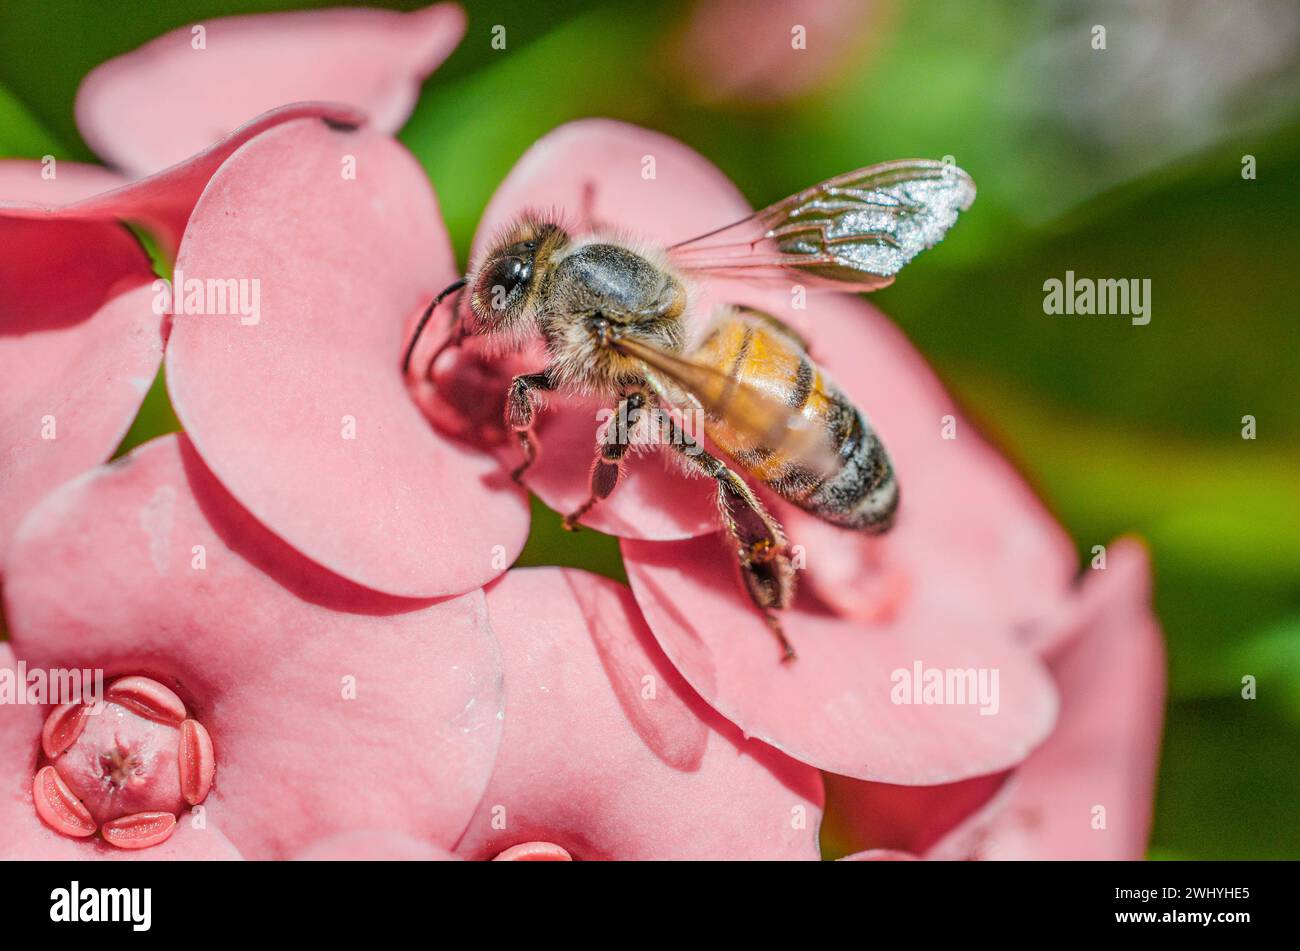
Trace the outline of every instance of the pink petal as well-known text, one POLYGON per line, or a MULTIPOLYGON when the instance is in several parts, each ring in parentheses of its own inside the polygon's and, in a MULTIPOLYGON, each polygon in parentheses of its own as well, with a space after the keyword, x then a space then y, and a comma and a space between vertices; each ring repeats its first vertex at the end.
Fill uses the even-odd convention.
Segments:
MULTIPOLYGON (((59 489, 23 524, 7 566, 5 597, 14 650, 31 666, 104 668, 105 677, 145 674, 171 687, 210 734, 217 764, 215 783, 203 804, 206 814, 248 858, 285 857, 334 832, 381 826, 448 846, 458 838, 486 786, 499 736, 502 699, 498 661, 481 592, 425 606, 356 588, 308 562, 255 522, 215 480, 183 437, 164 437, 59 489)), ((1 746, 29 779, 42 727, 38 718, 1 746)))
POLYGON ((1075 603, 1077 636, 1062 641, 1050 664, 1060 686, 1061 710, 1057 731, 1015 772, 1006 792, 932 848, 929 858, 1134 860, 1144 857, 1149 834, 1165 692, 1165 658, 1161 633, 1151 608, 1150 571, 1146 551, 1132 539, 1110 544, 1105 571, 1088 571, 1075 603))
POLYGON ((228 489, 264 524, 312 560, 361 585, 401 596, 431 597, 468 591, 500 573, 521 550, 529 526, 526 500, 490 456, 440 436, 419 412, 400 375, 404 327, 456 273, 450 245, 423 172, 409 154, 389 138, 372 131, 338 132, 317 121, 284 125, 249 142, 214 175, 190 222, 176 268, 187 280, 236 278, 260 281, 260 321, 246 326, 240 316, 176 316, 168 346, 168 380, 174 407, 199 452, 228 489), (343 177, 355 158, 356 180, 343 177), (346 438, 351 419, 356 438, 346 438))
POLYGON ((706 101, 722 101, 772 105, 812 92, 845 73, 861 67, 865 47, 891 25, 882 0, 697 0, 670 51, 670 62, 680 79, 706 101), (797 24, 802 30, 802 45, 795 46, 793 29, 797 24))
POLYGON ((296 856, 296 860, 311 861, 460 861, 460 857, 431 843, 392 830, 361 830, 343 833, 314 843, 296 856))
POLYGON ((107 459, 125 434, 155 376, 162 354, 161 317, 152 311, 152 268, 146 255, 125 228, 113 223, 42 220, 10 217, 0 210, 0 375, 0 533, 0 559, 19 520, 45 494, 65 480, 107 459))
POLYGON ((571 569, 540 568, 512 571, 488 588, 489 613, 502 648, 509 694, 502 745, 489 787, 456 852, 470 858, 491 858, 520 843, 545 842, 563 848, 578 859, 725 858, 816 858, 822 796, 819 775, 742 734, 717 716, 692 693, 655 646, 627 589, 613 582, 571 569))
POLYGON ((218 142, 171 167, 143 179, 121 185, 121 177, 100 169, 98 175, 87 170, 91 167, 59 163, 55 181, 63 183, 53 188, 38 186, 30 179, 38 163, 13 163, 28 166, 11 168, 0 183, 0 196, 0 216, 100 221, 125 220, 137 221, 152 229, 169 252, 175 252, 194 206, 214 171, 245 142, 271 127, 298 118, 317 117, 339 124, 360 124, 366 117, 351 107, 330 103, 308 102, 284 106, 253 118, 218 142))
MULTIPOLYGON (((41 722, 49 708, 22 704, 6 704, 0 717, 0 861, 91 859, 95 860, 170 859, 235 860, 240 854, 211 821, 206 820, 196 829, 193 814, 183 815, 177 829, 164 844, 139 852, 122 851, 95 839, 73 839, 51 830, 38 818, 32 799, 32 778, 36 773, 41 722)), ((17 661, 9 644, 0 642, 0 669, 17 672, 17 661)))
MULTIPOLYGON (((673 138, 610 120, 592 119, 565 124, 536 142, 505 179, 486 209, 476 235, 473 258, 523 210, 557 211, 575 230, 583 230, 584 191, 594 189, 593 215, 627 236, 664 246, 704 233, 748 215, 750 207, 724 175, 702 157, 673 138), (642 177, 652 158, 654 178, 642 177)), ((652 452, 630 458, 627 473, 612 497, 592 510, 582 523, 604 532, 635 538, 678 539, 713 531, 718 524, 708 483, 687 478, 652 452)), ((553 398, 540 414, 537 431, 542 447, 539 460, 528 472, 526 483, 550 507, 564 514, 574 510, 589 496, 588 476, 597 441, 597 410, 607 407, 590 401, 553 398)), ((735 292, 714 294, 702 288, 695 310, 696 320, 707 317, 718 299, 735 299, 735 292)), ((519 459, 512 443, 508 455, 512 465, 519 459)))
POLYGON ((421 83, 451 52, 465 31, 465 15, 455 4, 439 4, 411 14, 359 9, 340 9, 220 18, 202 21, 204 48, 195 49, 194 24, 176 29, 125 55, 110 60, 91 72, 81 84, 76 101, 77 124, 85 140, 100 156, 133 176, 145 175, 182 160, 218 140, 255 115, 285 104, 308 100, 333 100, 361 108, 382 131, 396 132, 413 109, 421 83))
POLYGON ((122 186, 127 180, 115 172, 98 166, 60 160, 51 165, 36 161, 0 159, 0 202, 28 202, 44 206, 56 206, 79 201, 122 186))
POLYGON ((750 736, 764 740, 804 763, 845 776, 901 784, 941 784, 1003 769, 1020 761, 1050 732, 1057 706, 1050 678, 1033 655, 1011 642, 1002 631, 974 623, 961 613, 909 615, 907 604, 888 622, 851 622, 798 605, 782 614, 782 624, 799 657, 783 665, 774 637, 742 591, 734 559, 719 535, 679 542, 659 543, 624 540, 622 548, 630 580, 648 624, 675 667, 706 701, 750 736), (923 669, 998 671, 997 711, 986 716, 980 703, 904 704, 892 701, 895 673, 910 674, 919 662, 923 669))

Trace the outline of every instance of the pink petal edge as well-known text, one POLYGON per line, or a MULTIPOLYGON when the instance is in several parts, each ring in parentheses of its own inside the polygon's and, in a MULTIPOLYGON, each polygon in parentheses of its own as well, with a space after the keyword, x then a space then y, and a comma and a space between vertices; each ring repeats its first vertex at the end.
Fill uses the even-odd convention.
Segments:
POLYGON ((465 31, 465 13, 455 4, 443 3, 409 14, 378 10, 338 9, 214 18, 177 29, 95 68, 81 83, 75 103, 77 125, 85 141, 102 157, 135 178, 162 169, 202 150, 254 116, 291 102, 329 99, 357 107, 381 130, 395 133, 412 111, 422 82, 453 50, 465 31), (194 48, 201 26, 203 49, 194 48))
POLYGON ((526 499, 491 456, 441 437, 418 410, 398 370, 408 321, 456 273, 450 245, 424 172, 400 145, 373 130, 340 131, 312 121, 279 126, 247 144, 215 174, 195 210, 176 264, 187 280, 241 278, 260 281, 260 318, 247 324, 238 316, 177 316, 168 342, 167 377, 174 408, 199 452, 225 486, 265 525, 315 562, 363 586, 403 597, 436 597, 474 589, 503 571, 522 548, 530 521, 526 499), (355 160, 356 180, 345 176, 348 161, 355 160), (278 183, 273 193, 262 186, 269 177, 278 183))
POLYGON ((1056 717, 1056 695, 1046 670, 1032 653, 1014 644, 1000 629, 973 622, 959 614, 913 617, 904 611, 887 623, 870 624, 833 617, 799 603, 781 614, 781 622, 799 657, 785 664, 769 628, 743 592, 734 558, 720 535, 679 542, 622 541, 622 549, 631 585, 652 632, 674 665, 707 702, 749 735, 766 741, 797 760, 844 776, 907 785, 941 784, 1001 770, 1022 761, 1049 733, 1056 717), (923 704, 894 702, 895 676, 910 683, 917 663, 925 670, 984 670, 989 685, 995 670, 999 680, 995 711, 984 715, 978 703, 923 704))

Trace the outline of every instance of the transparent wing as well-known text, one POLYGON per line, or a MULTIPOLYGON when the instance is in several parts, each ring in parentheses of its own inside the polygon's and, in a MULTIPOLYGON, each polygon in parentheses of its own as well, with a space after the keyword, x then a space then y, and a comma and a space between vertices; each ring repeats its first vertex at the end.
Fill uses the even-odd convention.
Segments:
POLYGON ((664 379, 680 390, 677 394, 659 384, 655 387, 661 395, 681 409, 684 402, 699 406, 709 418, 722 421, 745 440, 786 456, 815 473, 833 472, 834 453, 823 430, 804 417, 801 413, 759 387, 737 379, 718 369, 635 339, 611 341, 611 346, 642 361, 653 372, 646 375, 654 383, 664 379))
POLYGON ((828 180, 774 204, 742 220, 668 249, 671 260, 682 269, 731 277, 790 280, 792 272, 818 286, 847 290, 872 290, 891 283, 896 273, 916 255, 938 243, 975 198, 976 188, 969 175, 954 165, 928 160, 901 160, 860 169, 828 180))

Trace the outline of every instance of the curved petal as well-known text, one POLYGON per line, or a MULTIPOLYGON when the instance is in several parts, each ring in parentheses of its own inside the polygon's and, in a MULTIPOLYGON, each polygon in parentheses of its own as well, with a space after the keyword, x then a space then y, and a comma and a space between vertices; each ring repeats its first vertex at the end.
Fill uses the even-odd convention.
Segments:
MULTIPOLYGON (((486 244, 524 210, 557 214, 576 232, 590 230, 593 225, 611 228, 633 239, 663 246, 701 234, 746 216, 752 210, 728 179, 702 156, 668 136, 610 120, 588 119, 563 125, 536 142, 511 171, 490 201, 476 234, 473 257, 483 253, 486 244)), ((718 524, 711 487, 703 480, 690 480, 651 453, 631 457, 623 480, 612 497, 594 508, 582 522, 594 529, 626 537, 664 539, 692 537, 715 530, 718 524)), ((563 513, 574 511, 588 496, 588 474, 597 443, 598 409, 607 408, 589 401, 556 397, 542 412, 536 429, 541 446, 538 462, 528 471, 527 483, 550 507, 563 513)), ((700 287, 691 307, 695 315, 708 315, 721 289, 700 287)))
MULTIPOLYGON (((814 357, 864 413, 882 438, 893 463, 901 494, 896 522, 886 534, 874 537, 836 528, 788 505, 776 505, 792 543, 803 547, 808 587, 839 613, 868 620, 889 616, 905 598, 913 611, 941 616, 955 612, 999 625, 1010 633, 1050 613, 1065 600, 1078 561, 1070 538, 1007 461, 979 434, 900 330, 870 304, 844 295, 810 295, 806 314, 814 357)), ((781 309, 775 316, 789 319, 790 311, 781 309)))
POLYGON ((4 594, 14 649, 30 666, 103 668, 106 680, 125 673, 149 676, 175 691, 210 734, 217 764, 214 785, 203 804, 209 817, 247 858, 285 857, 337 832, 381 826, 447 846, 457 840, 486 786, 499 739, 502 698, 498 657, 481 592, 425 606, 358 588, 312 565, 260 526, 212 477, 184 437, 164 437, 57 490, 27 519, 13 544, 4 594))
POLYGON ((75 105, 78 128, 86 142, 105 160, 135 177, 151 173, 197 153, 255 115, 284 104, 308 100, 333 100, 358 107, 383 131, 395 133, 412 111, 422 81, 451 53, 465 31, 465 15, 458 6, 446 2, 409 14, 363 9, 339 9, 219 18, 176 29, 93 70, 80 85, 75 105))
POLYGON ((44 162, 15 159, 1 159, 0 164, 0 202, 21 202, 47 206, 56 206, 76 202, 122 186, 127 182, 121 175, 99 166, 67 161, 44 162))
POLYGON ((431 843, 392 830, 359 830, 341 834, 316 842, 296 856, 296 860, 311 861, 459 861, 460 857, 431 843))
POLYGON ((1165 654, 1159 625, 1152 611, 1148 557, 1141 544, 1128 538, 1109 545, 1107 569, 1088 572, 1075 602, 1076 617, 1065 623, 1078 633, 1055 641, 1060 648, 1049 660, 1061 693, 1061 714, 1056 732, 1017 769, 1006 791, 934 846, 926 856, 937 858, 1136 860, 1144 857, 1151 825, 1153 797, 1165 693, 1165 654))
MULTIPOLYGON (((137 860, 141 859, 238 860, 241 855, 213 822, 203 820, 195 822, 195 815, 183 816, 175 831, 166 842, 147 850, 124 850, 107 845, 97 839, 87 841, 69 838, 50 829, 38 818, 31 796, 31 779, 36 770, 41 725, 49 708, 6 700, 0 718, 0 861, 25 860, 137 860)), ((6 671, 6 679, 21 682, 21 676, 13 650, 8 643, 0 643, 0 670, 6 671)))
POLYGON ((822 794, 818 773, 743 735, 700 701, 666 661, 640 617, 629 591, 614 582, 572 569, 542 568, 511 571, 488 589, 489 614, 502 648, 508 693, 506 723, 501 748, 488 790, 456 851, 469 858, 490 858, 519 843, 542 841, 558 845, 579 859, 724 858, 816 858, 822 794))
POLYGON ((123 438, 156 374, 162 355, 161 316, 153 311, 152 269, 148 258, 127 229, 115 223, 12 218, 0 213, 0 368, 0 528, 0 559, 20 519, 42 496, 67 479, 106 460, 123 438))
POLYGON ((342 131, 311 120, 285 124, 250 141, 213 176, 190 221, 176 265, 178 306, 189 288, 242 280, 247 305, 240 314, 203 315, 179 306, 168 345, 167 375, 174 408, 201 455, 229 490, 263 523, 312 560, 359 584, 394 595, 428 598, 471 590, 501 572, 521 550, 528 528, 527 502, 492 457, 449 440, 432 429, 405 388, 399 369, 406 323, 456 273, 450 245, 424 174, 408 153, 390 138, 369 130, 342 131))
POLYGON ((49 190, 14 181, 24 170, 15 168, 7 178, 15 183, 13 193, 0 191, 0 216, 78 220, 135 220, 155 231, 168 251, 176 251, 192 210, 212 174, 238 148, 263 131, 293 119, 313 117, 338 125, 359 125, 366 117, 349 106, 317 102, 303 102, 277 108, 248 121, 217 143, 150 177, 123 184, 121 177, 105 170, 96 175, 89 166, 74 166, 70 183, 67 170, 70 163, 60 163, 56 168, 56 180, 65 183, 49 190), (96 181, 106 186, 102 189, 91 190, 96 181))
POLYGON ((947 783, 1004 769, 1019 762, 1049 733, 1057 711, 1051 680, 1035 656, 957 610, 946 616, 911 617, 907 601, 891 621, 870 624, 839 619, 799 603, 781 614, 781 622, 799 657, 785 664, 766 624, 743 592, 733 557, 719 535, 679 542, 659 543, 624 540, 622 547, 630 581, 650 628, 674 665, 707 702, 746 732, 817 768, 856 778, 908 785, 947 783), (913 702, 934 670, 944 679, 972 676, 984 695, 943 694, 944 703, 913 702))

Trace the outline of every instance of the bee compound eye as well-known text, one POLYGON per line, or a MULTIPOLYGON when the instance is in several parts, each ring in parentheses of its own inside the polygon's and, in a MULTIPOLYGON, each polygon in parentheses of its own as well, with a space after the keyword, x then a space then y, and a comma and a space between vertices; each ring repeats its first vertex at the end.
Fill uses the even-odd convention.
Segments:
POLYGON ((498 287, 502 296, 508 296, 518 287, 529 279, 531 275, 531 266, 521 258, 512 256, 504 258, 494 264, 490 274, 490 285, 495 292, 498 287))

